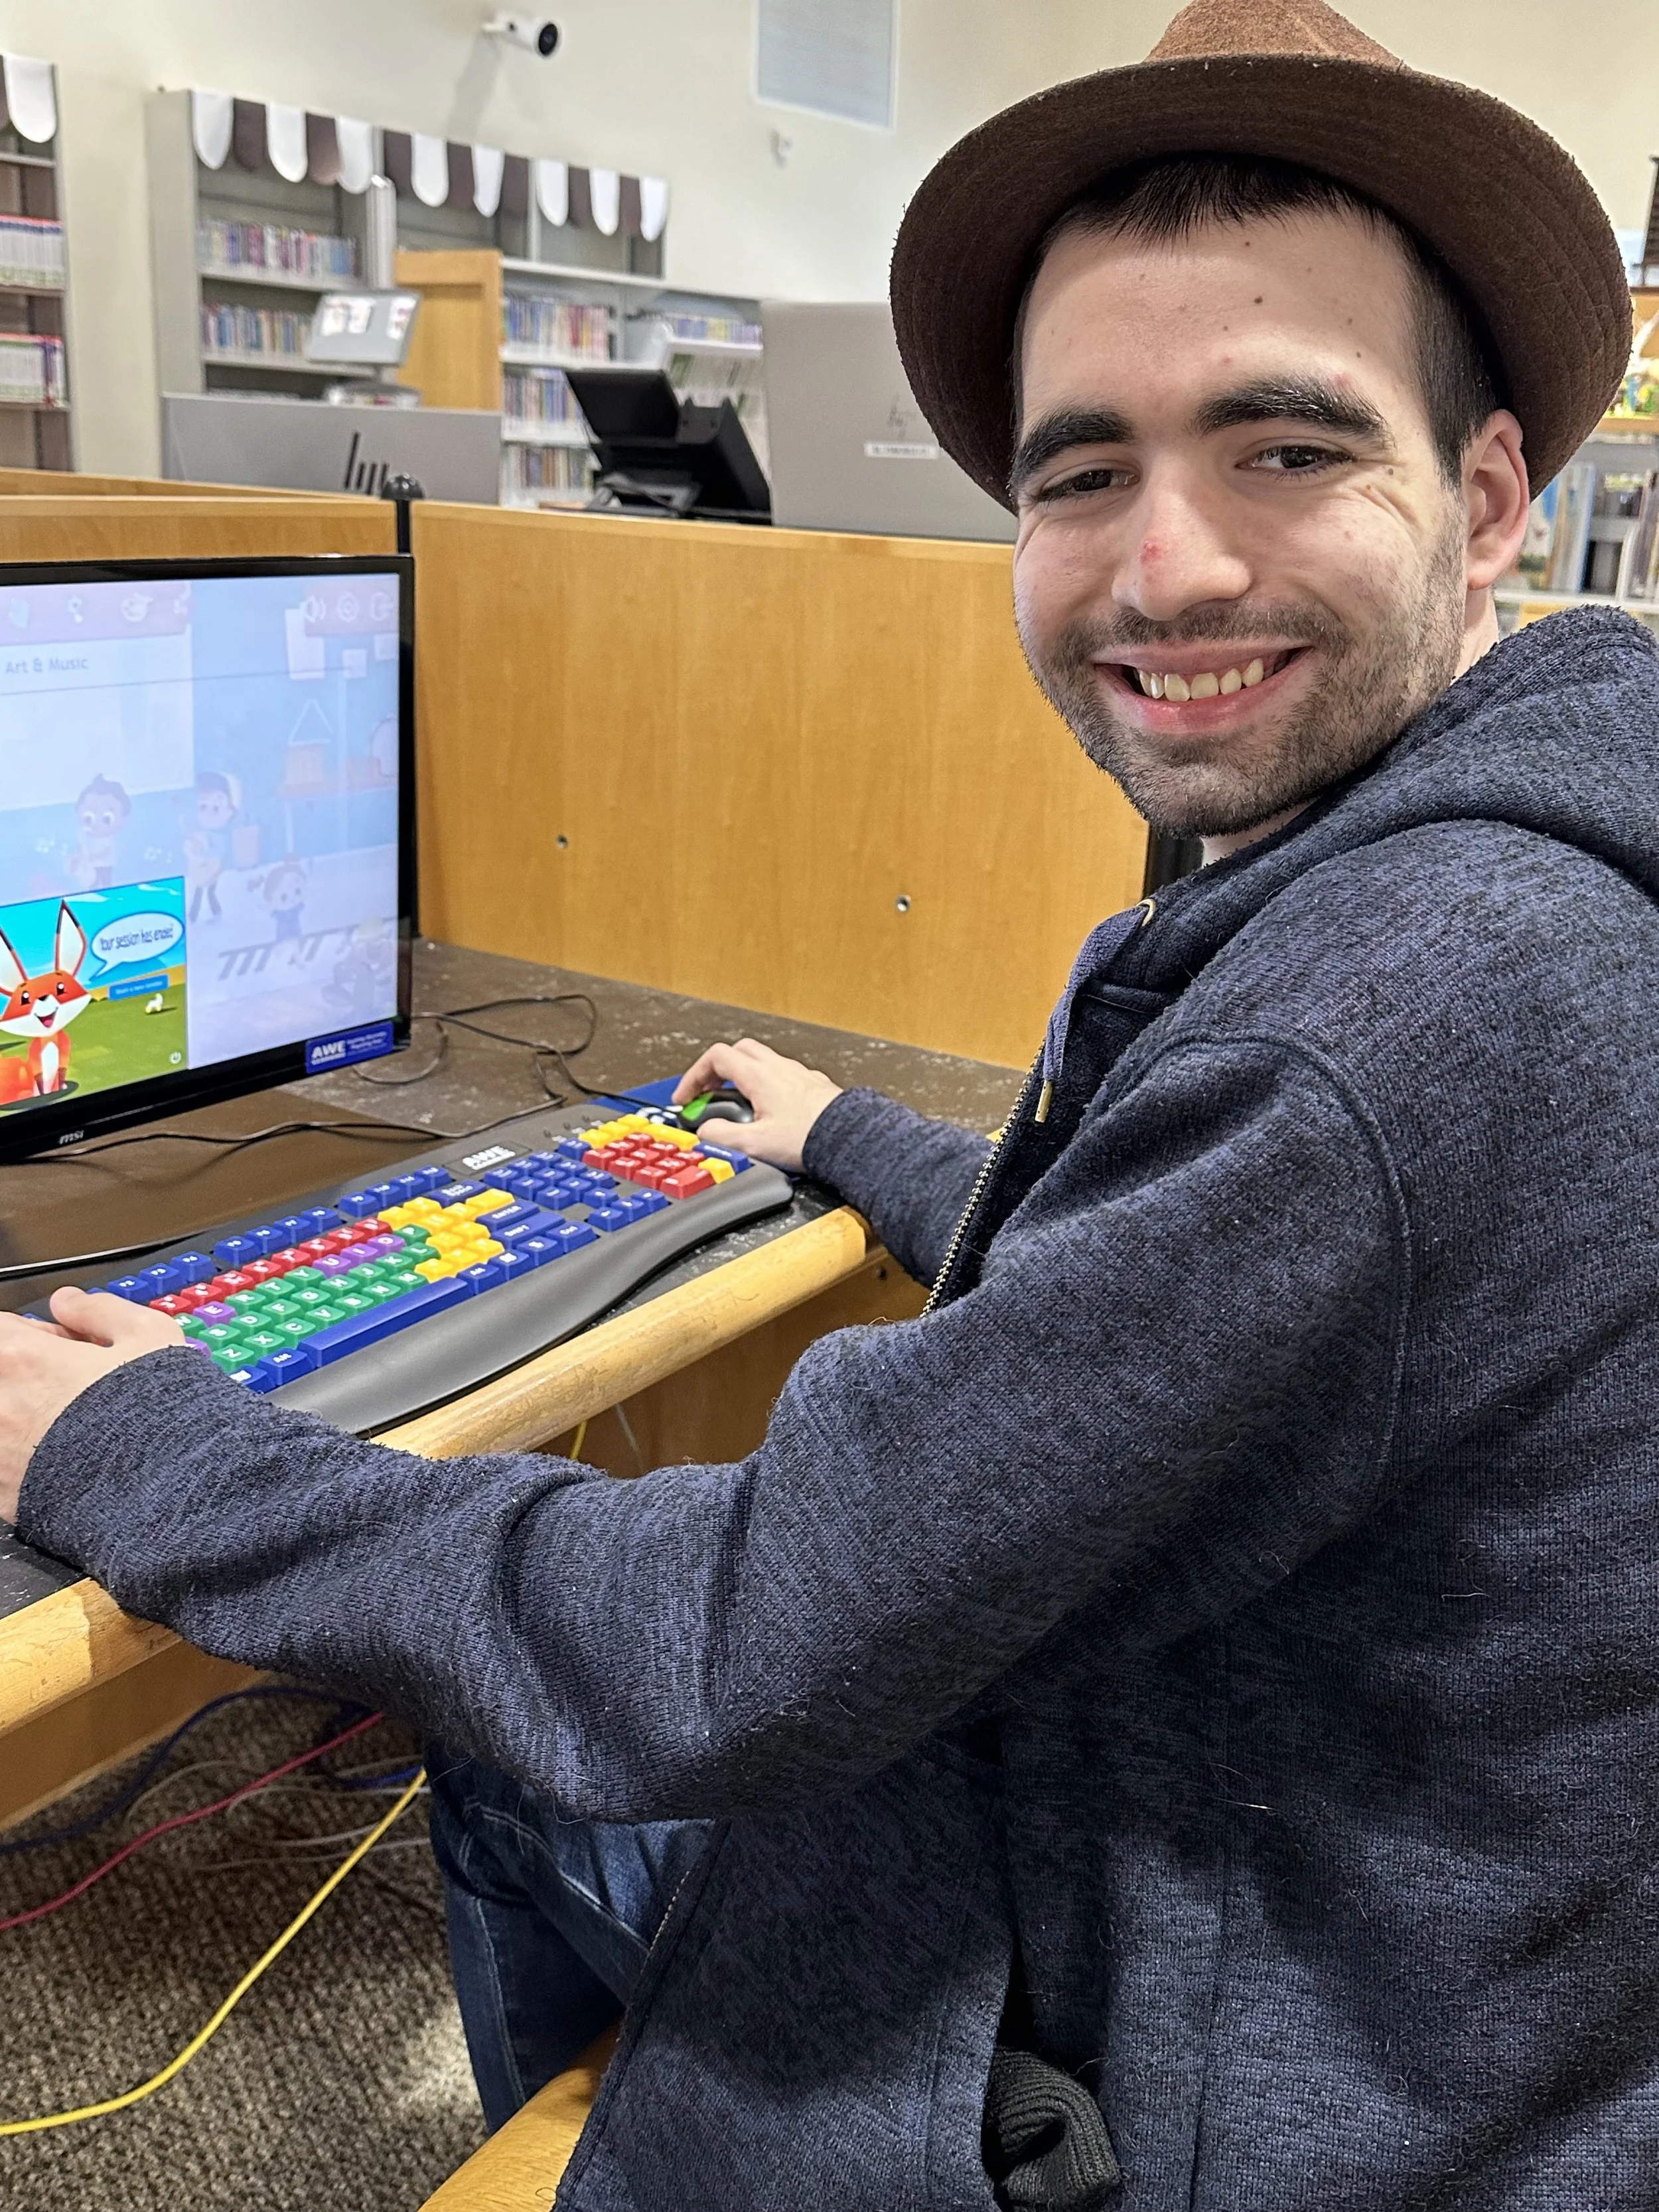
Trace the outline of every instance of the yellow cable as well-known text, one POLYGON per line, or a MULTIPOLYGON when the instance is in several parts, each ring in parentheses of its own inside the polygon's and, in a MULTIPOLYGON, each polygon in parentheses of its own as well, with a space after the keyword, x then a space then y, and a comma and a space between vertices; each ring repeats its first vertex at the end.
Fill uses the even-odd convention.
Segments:
POLYGON ((0 2136, 15 2136, 64 2126, 117 2112, 135 2105, 167 2085, 200 2052, 240 2001, 343 1881, 405 1810, 427 1780, 422 1769, 386 1814, 319 1887, 290 1923, 250 1969, 188 2045, 154 2076, 121 2094, 73 2110, 15 2121, 0 2122, 0 2136))
POLYGON ((587 1418, 584 1418, 576 1428, 569 1455, 570 1460, 579 1460, 589 1424, 587 1418))

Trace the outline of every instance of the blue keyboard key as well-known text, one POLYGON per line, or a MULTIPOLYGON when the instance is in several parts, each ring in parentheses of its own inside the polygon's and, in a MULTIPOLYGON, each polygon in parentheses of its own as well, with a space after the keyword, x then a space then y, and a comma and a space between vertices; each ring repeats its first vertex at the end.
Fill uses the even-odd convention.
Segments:
POLYGON ((264 1395, 280 1388, 283 1382, 293 1378, 277 1370, 274 1364, 276 1358, 286 1355, 274 1355, 261 1360, 239 1377, 249 1389, 258 1394, 264 1395))
POLYGON ((415 1194, 427 1194, 448 1181, 448 1172, 441 1167, 434 1165, 412 1170, 409 1176, 401 1179, 415 1186, 415 1194))
POLYGON ((595 1231, 584 1223, 566 1223, 559 1236, 565 1252, 572 1251, 599 1241, 595 1231))
POLYGON ((747 1170, 753 1164, 749 1157, 741 1153, 726 1150, 700 1141, 698 1148, 705 1157, 726 1163, 731 1166, 735 1173, 740 1173, 747 1170))
POLYGON ((628 1225, 632 1218, 622 1204, 595 1207, 587 1216, 588 1224, 594 1229, 607 1232, 613 1232, 628 1225))
POLYGON ((533 1267, 539 1267, 563 1255, 567 1248, 562 1240, 556 1237, 540 1233, 524 1237, 521 1240, 505 1248, 517 1258, 522 1258, 533 1267))
POLYGON ((555 1234, 565 1225, 557 1215, 538 1208, 526 1209, 526 1218, 508 1224, 505 1229, 496 1231, 492 1217, 491 1231, 502 1244, 511 1247, 530 1236, 555 1234))
POLYGON ((454 1279, 470 1284, 475 1293, 479 1293, 498 1285, 507 1279, 511 1271, 501 1267, 496 1259, 491 1258, 463 1269, 454 1279))
POLYGON ((145 1304, 152 1294, 142 1277, 135 1275, 112 1280, 103 1287, 107 1292, 137 1304, 145 1304))
POLYGON ((299 1349, 310 1356, 315 1365, 323 1366, 393 1334, 474 1295, 475 1286, 459 1276, 439 1280, 334 1323, 303 1340, 299 1349))
POLYGON ((210 1280, 222 1271, 221 1266, 208 1254, 191 1252, 176 1257, 172 1263, 174 1267, 184 1272, 183 1279, 187 1287, 210 1280))
POLYGON ((534 1264, 518 1247, 508 1247, 495 1257, 491 1264, 502 1271, 504 1279, 511 1279, 514 1277, 532 1271, 534 1264))
POLYGON ((564 1140, 556 1149, 559 1160, 572 1164, 580 1164, 589 1148, 584 1141, 579 1139, 564 1140))
POLYGON ((241 1233, 224 1239, 213 1248, 213 1256, 220 1270, 228 1271, 241 1267, 258 1259, 267 1256, 270 1248, 255 1236, 241 1233))
POLYGON ((308 1225, 306 1217, 296 1215, 282 1218, 269 1225, 269 1233, 276 1239, 270 1249, 281 1250, 305 1242, 315 1233, 308 1225))
POLYGON ((641 1191, 629 1202, 640 1210, 638 1218, 667 1209, 672 1201, 659 1191, 641 1191))
POLYGON ((170 1295, 186 1286, 182 1272, 171 1263, 161 1262, 139 1271, 139 1279, 146 1285, 146 1298, 150 1299, 170 1295))
POLYGON ((307 1210, 302 1218, 308 1225, 306 1233, 307 1237, 320 1236, 342 1225, 342 1217, 333 1206, 319 1206, 307 1210))
POLYGON ((440 1203, 446 1206, 460 1204, 481 1194, 488 1186, 481 1182, 463 1181, 444 1184, 433 1194, 440 1203))
POLYGON ((379 1205, 371 1192, 365 1190, 346 1194, 336 1200, 337 1210, 349 1219, 359 1219, 379 1212, 379 1205))
POLYGON ((302 1375, 314 1371, 319 1364, 310 1343, 303 1342, 289 1349, 272 1353, 256 1364, 255 1373, 264 1371, 274 1375, 276 1380, 268 1387, 276 1388, 302 1375))
POLYGON ((539 1211, 535 1206, 521 1202, 515 1205, 495 1209, 479 1218, 486 1224, 492 1237, 500 1238, 504 1230, 530 1221, 539 1211))

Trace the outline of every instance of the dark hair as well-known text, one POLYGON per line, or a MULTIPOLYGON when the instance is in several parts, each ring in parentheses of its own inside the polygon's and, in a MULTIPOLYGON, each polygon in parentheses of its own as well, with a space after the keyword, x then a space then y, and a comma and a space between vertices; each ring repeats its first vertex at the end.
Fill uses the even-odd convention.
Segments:
POLYGON ((112 799, 118 801, 124 818, 131 814, 131 802, 123 786, 108 779, 100 772, 85 787, 76 802, 77 811, 89 799, 112 799))
POLYGON ((1453 274, 1427 245, 1389 210, 1358 191, 1313 170, 1270 158, 1226 154, 1161 157, 1111 173, 1068 207, 1045 236, 1037 265, 1060 236, 1076 230, 1133 237, 1152 244, 1179 241, 1203 225, 1287 217, 1302 212, 1354 216, 1397 243, 1406 260, 1416 310, 1418 369, 1437 458, 1448 483, 1457 483, 1470 440, 1503 402, 1503 377, 1478 312, 1453 274))

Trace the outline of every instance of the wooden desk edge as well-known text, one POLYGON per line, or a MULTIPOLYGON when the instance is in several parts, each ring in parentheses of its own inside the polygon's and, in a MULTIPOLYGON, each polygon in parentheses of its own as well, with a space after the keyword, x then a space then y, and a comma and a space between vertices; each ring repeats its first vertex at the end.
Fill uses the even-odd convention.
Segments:
MULTIPOLYGON (((849 1209, 841 1207, 570 1340, 449 1406, 382 1433, 376 1441, 432 1457, 534 1448, 854 1275, 880 1252, 866 1222, 849 1209)), ((0 1735, 138 1664, 178 1640, 173 1631, 126 1614, 101 1587, 88 1577, 0 1620, 0 1735)))

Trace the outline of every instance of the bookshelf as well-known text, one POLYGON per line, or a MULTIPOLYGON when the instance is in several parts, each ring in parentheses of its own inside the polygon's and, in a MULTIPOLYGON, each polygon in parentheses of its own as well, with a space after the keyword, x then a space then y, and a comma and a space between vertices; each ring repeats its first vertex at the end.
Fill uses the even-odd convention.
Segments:
POLYGON ((592 490, 592 448, 564 372, 595 362, 623 361, 664 368, 680 395, 708 404, 732 397, 764 469, 768 466, 757 300, 673 286, 665 278, 514 257, 502 258, 501 361, 503 423, 502 505, 541 507, 579 507, 592 490))
POLYGON ((302 358, 312 307, 323 292, 357 289, 363 261, 364 202, 341 186, 284 179, 270 167, 250 173, 232 161, 210 170, 198 157, 192 134, 191 93, 175 89, 153 94, 146 105, 146 128, 160 389, 164 392, 236 392, 318 398, 325 386, 369 374, 315 367, 302 358))
POLYGON ((57 137, 30 141, 9 118, 0 128, 0 465, 60 471, 74 468, 71 404, 64 312, 67 282, 57 137))

